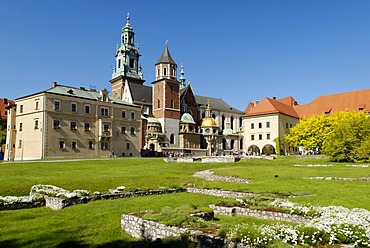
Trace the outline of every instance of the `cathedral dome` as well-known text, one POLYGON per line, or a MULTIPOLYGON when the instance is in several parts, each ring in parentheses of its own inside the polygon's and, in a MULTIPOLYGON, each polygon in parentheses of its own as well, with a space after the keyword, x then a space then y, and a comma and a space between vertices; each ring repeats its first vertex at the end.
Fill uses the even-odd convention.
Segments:
POLYGON ((192 116, 190 116, 192 115, 188 113, 184 113, 181 118, 181 122, 184 123, 196 124, 195 123, 195 122, 192 116))
POLYGON ((223 135, 225 136, 229 135, 233 135, 236 133, 230 128, 225 128, 223 131, 223 135))
POLYGON ((206 117, 202 119, 201 127, 218 127, 218 126, 214 118, 210 117, 206 117))

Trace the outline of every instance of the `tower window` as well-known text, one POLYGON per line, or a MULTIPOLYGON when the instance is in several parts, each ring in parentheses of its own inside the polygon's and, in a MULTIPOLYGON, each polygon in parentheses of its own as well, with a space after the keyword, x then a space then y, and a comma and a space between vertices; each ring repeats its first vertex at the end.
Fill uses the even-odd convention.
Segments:
POLYGON ((174 108, 174 102, 175 101, 171 100, 171 108, 174 108))
POLYGON ((129 60, 129 67, 131 68, 135 68, 135 60, 131 58, 129 60))
POLYGON ((171 134, 170 137, 170 144, 174 144, 174 134, 171 134))
POLYGON ((157 76, 161 75, 160 74, 160 70, 158 68, 157 70, 157 76))
POLYGON ((119 59, 118 62, 118 68, 122 67, 121 66, 121 59, 119 59))
POLYGON ((158 99, 157 103, 157 107, 160 108, 160 100, 158 99))
POLYGON ((20 113, 23 113, 23 105, 20 105, 20 113))
POLYGON ((19 126, 19 131, 22 131, 22 128, 23 126, 21 122, 19 126))
POLYGON ((165 73, 163 73, 165 77, 167 74, 167 68, 164 68, 163 72, 165 73))

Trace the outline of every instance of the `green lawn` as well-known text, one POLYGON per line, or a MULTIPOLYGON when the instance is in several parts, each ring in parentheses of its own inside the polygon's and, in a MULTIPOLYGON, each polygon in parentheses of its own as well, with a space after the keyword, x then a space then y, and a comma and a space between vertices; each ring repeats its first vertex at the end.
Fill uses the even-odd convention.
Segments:
MULTIPOLYGON (((194 184, 198 187, 248 191, 253 192, 290 192, 303 195, 292 200, 302 203, 310 203, 314 205, 339 205, 351 208, 359 207, 370 210, 369 201, 370 197, 369 182, 320 181, 303 179, 303 177, 329 176, 334 177, 370 177, 370 168, 361 168, 345 167, 344 164, 332 163, 334 167, 294 167, 293 164, 329 164, 328 160, 316 159, 299 160, 294 157, 281 157, 272 161, 255 159, 251 160, 243 160, 237 163, 166 163, 161 159, 130 158, 109 160, 93 160, 66 162, 0 163, 0 195, 28 195, 32 184, 52 184, 69 190, 84 189, 103 192, 121 185, 139 188, 152 188, 178 186, 194 184), (222 182, 211 182, 198 178, 190 177, 195 171, 213 169, 217 174, 235 176, 251 179, 251 184, 242 184, 222 182)), ((158 211, 165 206, 175 207, 186 204, 193 204, 203 208, 221 199, 217 197, 186 193, 92 202, 86 204, 69 207, 59 211, 55 211, 45 208, 30 209, 7 211, 0 211, 0 247, 128 247, 147 246, 142 242, 136 241, 120 229, 120 217, 123 213, 127 213, 150 209, 158 211)), ((224 225, 252 221, 252 218, 235 218, 217 216, 221 219, 217 223, 224 225)))

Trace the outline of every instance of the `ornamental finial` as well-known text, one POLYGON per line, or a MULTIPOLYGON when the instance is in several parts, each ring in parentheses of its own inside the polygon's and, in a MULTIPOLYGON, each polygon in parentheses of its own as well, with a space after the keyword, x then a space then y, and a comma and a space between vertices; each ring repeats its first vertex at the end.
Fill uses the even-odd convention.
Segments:
POLYGON ((126 19, 127 20, 127 24, 131 23, 130 22, 130 16, 128 11, 126 19))

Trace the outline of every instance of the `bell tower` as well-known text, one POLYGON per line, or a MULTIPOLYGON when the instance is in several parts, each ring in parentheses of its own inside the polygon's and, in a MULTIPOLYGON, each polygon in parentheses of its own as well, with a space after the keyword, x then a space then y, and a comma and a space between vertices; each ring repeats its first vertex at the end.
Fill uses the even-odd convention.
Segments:
POLYGON ((121 32, 121 44, 117 45, 115 54, 116 62, 115 66, 112 69, 112 78, 110 81, 112 85, 112 95, 117 98, 122 99, 123 94, 125 85, 129 82, 140 84, 142 85, 145 82, 139 62, 140 55, 138 46, 135 47, 134 40, 135 34, 131 25, 130 24, 130 17, 128 12, 126 20, 126 23, 121 32))
POLYGON ((162 126, 162 130, 166 137, 166 142, 169 147, 178 147, 178 139, 180 116, 180 99, 179 88, 180 84, 177 80, 177 63, 173 60, 168 48, 168 44, 167 41, 164 50, 160 58, 155 65, 156 71, 156 80, 152 84, 152 98, 153 114, 160 122, 162 126))

